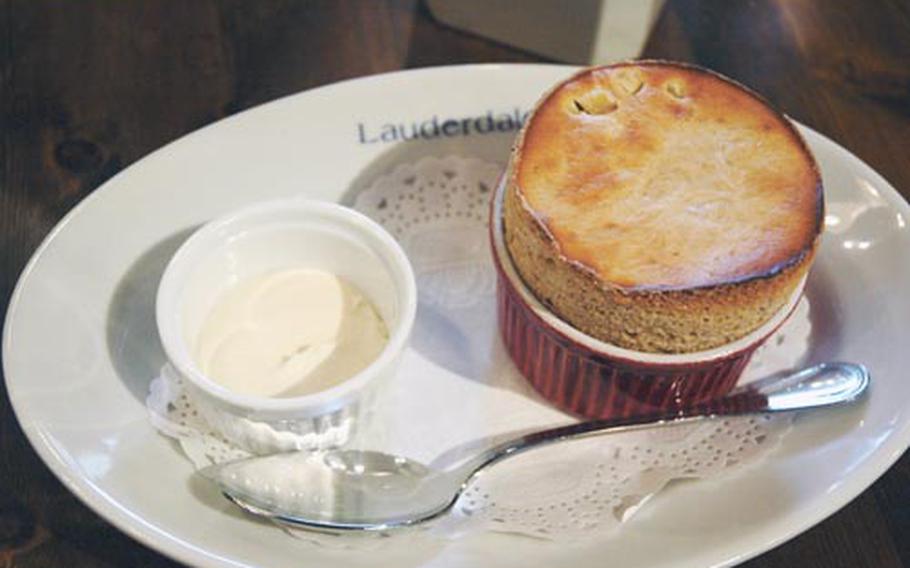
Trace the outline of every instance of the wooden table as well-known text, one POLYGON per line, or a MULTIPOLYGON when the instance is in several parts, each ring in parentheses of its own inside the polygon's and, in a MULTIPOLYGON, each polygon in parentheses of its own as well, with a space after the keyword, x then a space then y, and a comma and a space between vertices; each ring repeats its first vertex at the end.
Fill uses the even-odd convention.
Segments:
MULTIPOLYGON (((144 2, 0 0, 0 130, 4 139, 0 152, 0 305, 4 311, 18 275, 38 244, 64 213, 108 178, 159 146, 218 119, 281 96, 344 79, 404 68, 471 62, 528 62, 542 59, 440 26, 416 0, 264 1, 157 0, 144 2)), ((788 114, 838 141, 884 175, 906 197, 910 197, 910 3, 894 0, 865 3, 854 0, 670 0, 662 12, 644 51, 646 56, 697 62, 754 87, 788 114)), ((54 478, 25 440, 4 393, 0 398, 0 566, 166 566, 174 563, 131 540, 85 507, 54 478)), ((751 567, 910 567, 910 458, 906 454, 885 476, 844 509, 801 536, 745 564, 751 567)))

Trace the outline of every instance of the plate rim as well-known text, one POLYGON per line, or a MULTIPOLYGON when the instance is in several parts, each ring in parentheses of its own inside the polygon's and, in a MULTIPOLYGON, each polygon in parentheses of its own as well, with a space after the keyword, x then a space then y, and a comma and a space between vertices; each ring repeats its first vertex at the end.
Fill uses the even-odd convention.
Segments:
MULTIPOLYGON (((68 224, 86 208, 112 190, 121 176, 130 175, 131 170, 182 144, 188 143, 202 133, 251 113, 320 91, 346 87, 350 83, 392 79, 402 76, 458 72, 487 72, 504 69, 514 72, 535 69, 551 69, 578 70, 579 66, 545 63, 482 63, 438 66, 400 70, 356 77, 289 94, 249 108, 185 134, 141 157, 85 196, 62 217, 41 241, 18 276, 8 304, 2 332, 2 351, 4 382, 16 420, 34 451, 59 481, 87 507, 122 532, 148 548, 175 560, 193 565, 220 566, 248 566, 244 563, 221 556, 183 540, 121 505, 87 477, 80 475, 60 456, 23 414, 26 410, 17 398, 9 367, 13 344, 11 329, 15 324, 20 301, 32 273, 48 249, 68 224)), ((910 421, 907 421, 867 458, 857 470, 816 505, 808 509, 793 510, 773 524, 751 534, 762 544, 747 551, 734 554, 724 553, 723 559, 710 565, 716 568, 733 565, 755 557, 796 537, 825 520, 851 502, 888 471, 910 446, 910 421)), ((868 173, 876 185, 887 188, 889 205, 898 207, 910 218, 910 204, 884 177, 860 158, 827 136, 794 120, 803 138, 813 138, 832 147, 845 159, 853 162, 868 173)), ((737 547, 725 546, 722 551, 737 547)))

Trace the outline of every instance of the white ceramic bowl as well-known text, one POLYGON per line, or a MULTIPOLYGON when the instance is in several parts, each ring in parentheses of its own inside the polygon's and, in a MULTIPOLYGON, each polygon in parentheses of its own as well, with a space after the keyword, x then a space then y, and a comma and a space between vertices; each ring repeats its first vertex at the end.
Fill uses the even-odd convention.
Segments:
POLYGON ((306 447, 315 448, 345 443, 364 408, 372 402, 375 393, 393 373, 413 327, 417 297, 414 273, 401 247, 382 227, 358 212, 336 204, 296 199, 260 203, 211 221, 194 233, 178 250, 166 268, 158 288, 156 314, 159 336, 171 366, 184 380, 191 395, 211 426, 239 445, 257 453, 306 447), (377 309, 389 330, 389 341, 376 360, 356 375, 324 391, 294 398, 272 398, 231 392, 202 373, 190 353, 205 319, 222 293, 237 282, 275 271, 301 267, 321 269, 338 275, 359 288, 377 309))

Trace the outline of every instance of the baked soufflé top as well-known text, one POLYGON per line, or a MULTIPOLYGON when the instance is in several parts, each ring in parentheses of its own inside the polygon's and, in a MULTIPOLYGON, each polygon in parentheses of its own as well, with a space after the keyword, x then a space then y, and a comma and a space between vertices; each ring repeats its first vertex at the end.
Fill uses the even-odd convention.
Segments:
POLYGON ((605 285, 627 290, 680 290, 705 287, 770 275, 798 262, 811 249, 820 229, 822 206, 821 180, 813 158, 791 124, 754 93, 713 73, 692 67, 656 62, 637 62, 585 71, 557 87, 540 103, 519 144, 514 180, 528 210, 540 221, 564 259, 592 271, 605 285))

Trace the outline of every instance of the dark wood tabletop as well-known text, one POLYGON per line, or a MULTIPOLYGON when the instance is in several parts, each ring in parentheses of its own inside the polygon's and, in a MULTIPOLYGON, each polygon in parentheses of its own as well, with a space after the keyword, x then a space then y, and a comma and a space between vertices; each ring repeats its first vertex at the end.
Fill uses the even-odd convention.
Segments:
MULTIPOLYGON (((433 19, 427 7, 417 0, 281 1, 148 0, 143 2, 0 0, 0 185, 0 309, 4 313, 18 275, 42 239, 70 208, 116 173, 162 145, 211 122, 275 98, 344 79, 406 68, 476 62, 538 62, 544 58, 445 27, 433 19)), ((834 139, 875 168, 906 197, 910 197, 910 4, 905 0, 670 0, 662 9, 642 56, 694 62, 728 75, 757 90, 789 115, 834 139)), ((53 476, 30 447, 16 421, 4 387, 0 402, 0 566, 168 566, 175 563, 130 539, 82 504, 53 476)), ((806 567, 910 567, 910 457, 904 455, 884 476, 845 508, 805 533, 745 564, 751 568, 806 567)))

